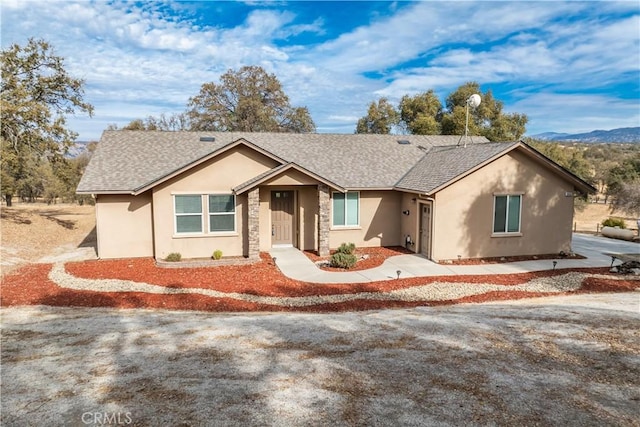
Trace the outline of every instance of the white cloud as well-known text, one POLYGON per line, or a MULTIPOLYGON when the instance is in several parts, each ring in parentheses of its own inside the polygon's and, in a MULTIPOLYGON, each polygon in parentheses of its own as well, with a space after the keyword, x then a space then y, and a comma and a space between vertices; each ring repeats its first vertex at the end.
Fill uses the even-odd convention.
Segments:
MULTIPOLYGON (((390 4, 370 17, 370 23, 347 31, 330 40, 308 46, 286 43, 299 35, 326 35, 328 20, 316 15, 306 22, 282 5, 261 3, 236 26, 229 29, 223 14, 218 25, 204 26, 195 20, 200 3, 141 3, 50 1, 2 1, 2 47, 14 42, 24 43, 29 36, 43 37, 54 45, 72 74, 86 79, 87 100, 96 105, 95 119, 71 118, 85 133, 95 123, 91 137, 98 137, 103 125, 156 114, 183 111, 188 98, 197 94, 202 83, 216 80, 228 69, 257 63, 277 75, 294 105, 307 105, 320 131, 353 131, 358 117, 365 114, 368 103, 383 95, 397 101, 404 94, 433 89, 443 97, 465 81, 476 80, 484 87, 505 84, 512 88, 505 109, 530 114, 530 128, 572 131, 587 123, 583 109, 567 107, 586 100, 595 100, 592 95, 579 95, 580 91, 603 91, 623 78, 639 81, 639 8, 636 2, 609 3, 569 2, 429 2, 390 4), (382 77, 367 77, 373 72, 382 77)), ((638 125, 638 108, 613 96, 598 95, 600 103, 591 106, 588 115, 593 123, 611 122, 611 126, 638 125)))

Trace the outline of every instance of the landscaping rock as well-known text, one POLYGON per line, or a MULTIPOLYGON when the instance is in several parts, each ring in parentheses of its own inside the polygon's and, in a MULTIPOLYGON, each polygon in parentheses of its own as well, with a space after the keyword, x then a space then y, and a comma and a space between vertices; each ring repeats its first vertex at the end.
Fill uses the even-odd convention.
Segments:
POLYGON ((640 262, 636 261, 626 261, 619 265, 611 268, 610 272, 628 275, 640 275, 640 262))

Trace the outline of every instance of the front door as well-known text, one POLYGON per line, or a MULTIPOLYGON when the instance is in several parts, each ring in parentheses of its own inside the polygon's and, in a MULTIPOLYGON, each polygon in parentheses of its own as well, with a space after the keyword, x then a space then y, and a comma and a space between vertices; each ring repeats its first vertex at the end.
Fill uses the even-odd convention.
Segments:
POLYGON ((272 191, 271 196, 272 242, 272 246, 279 245, 294 245, 294 228, 293 224, 294 202, 294 191, 272 191))
POLYGON ((421 204, 420 231, 420 253, 430 259, 431 227, 431 204, 421 204))

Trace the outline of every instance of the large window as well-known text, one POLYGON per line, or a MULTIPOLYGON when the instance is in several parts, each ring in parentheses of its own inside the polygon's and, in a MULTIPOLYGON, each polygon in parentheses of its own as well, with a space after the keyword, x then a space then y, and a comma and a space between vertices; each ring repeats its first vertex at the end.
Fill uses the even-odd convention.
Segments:
POLYGON ((359 192, 353 192, 341 193, 335 192, 333 195, 332 204, 333 212, 333 226, 359 226, 359 192))
POLYGON ((202 234, 204 225, 203 216, 208 214, 208 233, 231 232, 235 232, 235 196, 231 194, 213 194, 206 197, 202 195, 174 195, 175 222, 175 230, 177 234, 190 234, 197 233, 202 234), (203 207, 203 200, 205 203, 203 207))
POLYGON ((235 231, 235 199, 233 195, 209 195, 209 232, 231 232, 235 231))
POLYGON ((175 197, 176 233, 202 233, 202 197, 199 195, 176 195, 175 197))
POLYGON ((494 197, 494 216, 493 233, 520 233, 521 211, 521 195, 500 195, 494 197))

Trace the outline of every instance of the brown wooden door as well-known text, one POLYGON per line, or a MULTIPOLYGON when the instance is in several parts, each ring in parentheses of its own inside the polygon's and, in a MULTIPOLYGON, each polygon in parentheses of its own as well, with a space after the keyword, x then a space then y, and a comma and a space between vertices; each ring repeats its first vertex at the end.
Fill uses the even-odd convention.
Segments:
POLYGON ((426 257, 430 259, 431 227, 431 205, 427 204, 421 204, 420 231, 420 253, 426 257))
POLYGON ((271 194, 272 239, 272 245, 294 245, 294 228, 293 224, 294 202, 294 191, 272 191, 271 194))

